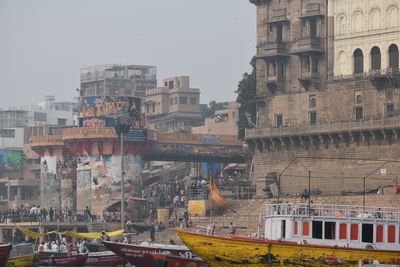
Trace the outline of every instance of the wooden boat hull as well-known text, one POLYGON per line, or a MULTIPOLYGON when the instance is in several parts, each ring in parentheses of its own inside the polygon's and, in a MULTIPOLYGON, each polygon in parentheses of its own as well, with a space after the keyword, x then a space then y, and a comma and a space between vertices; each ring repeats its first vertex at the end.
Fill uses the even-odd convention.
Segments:
POLYGON ((400 251, 392 251, 357 249, 311 245, 307 244, 303 245, 290 242, 283 242, 267 240, 255 240, 243 238, 225 238, 191 233, 176 229, 177 234, 187 247, 194 253, 213 266, 283 266, 324 266, 329 265, 356 266, 360 261, 369 260, 376 260, 384 264, 400 264, 400 251))
POLYGON ((7 267, 34 267, 38 266, 38 255, 34 254, 29 254, 31 255, 27 255, 9 258, 7 265, 7 267))
POLYGON ((40 266, 84 266, 86 263, 88 256, 87 254, 79 254, 81 255, 77 255, 49 256, 40 256, 39 263, 40 266))
POLYGON ((138 267, 159 267, 158 262, 150 255, 156 253, 163 254, 182 255, 186 253, 190 253, 189 249, 176 249, 168 248, 168 245, 165 245, 165 248, 159 247, 156 248, 154 247, 138 245, 112 242, 108 241, 103 241, 106 247, 122 258, 129 263, 138 267))
POLYGON ((199 258, 189 258, 164 254, 152 254, 153 258, 159 263, 160 267, 211 267, 211 266, 199 258))
POLYGON ((0 246, 0 267, 5 267, 7 263, 9 256, 9 255, 11 248, 11 244, 3 244, 1 245, 0 246))
POLYGON ((124 260, 120 257, 114 253, 110 251, 106 251, 104 252, 93 252, 88 254, 88 256, 85 267, 86 266, 111 266, 122 265, 124 264, 124 260))

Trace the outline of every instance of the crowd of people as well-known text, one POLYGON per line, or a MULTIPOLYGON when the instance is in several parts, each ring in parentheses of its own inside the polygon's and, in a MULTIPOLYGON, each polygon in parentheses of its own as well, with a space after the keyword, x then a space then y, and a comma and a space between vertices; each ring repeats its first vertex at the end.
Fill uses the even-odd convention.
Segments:
POLYGON ((52 207, 48 209, 39 206, 33 205, 30 207, 25 207, 21 205, 18 209, 10 209, 7 211, 0 212, 0 223, 30 222, 63 222, 82 221, 86 221, 91 220, 91 214, 88 206, 81 214, 68 209, 61 210, 57 210, 52 207))
POLYGON ((207 199, 209 190, 208 191, 207 183, 208 183, 206 179, 200 179, 193 181, 189 179, 183 179, 179 181, 172 180, 165 182, 157 182, 143 189, 142 193, 142 197, 148 199, 149 206, 163 206, 186 207, 189 199, 198 199, 200 198, 207 199))

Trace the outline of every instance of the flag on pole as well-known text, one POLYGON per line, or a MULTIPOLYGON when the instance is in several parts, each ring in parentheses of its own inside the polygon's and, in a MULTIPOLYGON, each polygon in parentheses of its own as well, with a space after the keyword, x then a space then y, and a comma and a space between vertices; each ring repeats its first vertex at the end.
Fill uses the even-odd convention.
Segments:
POLYGON ((212 200, 213 200, 220 205, 225 208, 227 208, 231 210, 232 212, 236 213, 236 211, 231 208, 229 204, 224 198, 221 193, 218 189, 214 182, 213 178, 210 179, 210 184, 208 185, 211 193, 210 195, 212 200))

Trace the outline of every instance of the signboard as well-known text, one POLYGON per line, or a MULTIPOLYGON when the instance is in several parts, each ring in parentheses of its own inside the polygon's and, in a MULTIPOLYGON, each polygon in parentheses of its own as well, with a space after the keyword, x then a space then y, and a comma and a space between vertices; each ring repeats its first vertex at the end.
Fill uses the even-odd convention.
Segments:
POLYGON ((207 212, 209 206, 209 202, 206 200, 189 200, 188 205, 188 211, 190 215, 194 215, 205 216, 207 212))
POLYGON ((91 119, 84 119, 82 125, 84 127, 105 127, 106 125, 106 121, 103 119, 93 118, 89 118, 91 119))
POLYGON ((203 137, 202 140, 203 143, 219 143, 221 142, 221 138, 220 135, 207 135, 203 137))
POLYGON ((141 99, 134 97, 110 96, 98 96, 96 97, 81 97, 79 104, 79 118, 94 117, 119 116, 124 114, 128 114, 131 119, 140 120, 141 99))
POLYGON ((386 170, 387 169, 384 168, 380 169, 381 176, 386 176, 386 170))
POLYGON ((124 141, 139 142, 147 141, 147 129, 143 128, 131 128, 128 133, 124 134, 123 133, 124 139, 124 141))

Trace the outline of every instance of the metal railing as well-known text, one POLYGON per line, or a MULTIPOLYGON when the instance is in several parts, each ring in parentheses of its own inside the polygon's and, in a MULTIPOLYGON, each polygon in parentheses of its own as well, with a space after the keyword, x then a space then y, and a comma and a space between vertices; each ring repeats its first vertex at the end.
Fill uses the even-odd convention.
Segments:
POLYGON ((346 75, 337 75, 332 77, 331 79, 334 80, 345 80, 359 78, 370 78, 376 76, 396 75, 399 75, 400 73, 400 69, 398 68, 384 68, 386 69, 371 70, 361 73, 346 75))
POLYGON ((9 223, 39 222, 43 223, 62 222, 66 222, 70 223, 77 222, 103 222, 104 220, 102 216, 92 215, 87 214, 84 210, 71 211, 69 210, 55 210, 51 217, 48 209, 45 213, 40 213, 31 214, 27 211, 15 210, 17 211, 10 211, 4 212, 0 214, 0 223, 8 224, 9 223))
POLYGON ((343 205, 321 204, 313 204, 309 207, 308 204, 296 203, 283 203, 281 204, 271 204, 267 205, 266 212, 266 216, 306 216, 343 217, 368 218, 387 219, 391 219, 396 220, 400 219, 400 208, 381 207, 361 206, 343 205))
POLYGON ((332 132, 357 131, 358 130, 374 130, 397 127, 400 127, 400 117, 396 116, 386 118, 378 119, 371 119, 356 121, 327 122, 318 124, 296 124, 288 126, 274 127, 270 125, 258 127, 254 129, 246 129, 246 138, 253 138, 262 136, 264 137, 283 136, 287 135, 287 136, 306 133, 309 134, 316 134, 332 132))
MULTIPOLYGON (((227 187, 221 186, 223 187, 218 187, 218 188, 225 199, 252 199, 254 194, 255 194, 255 187, 253 186, 231 186, 227 187)), ((201 189, 189 189, 188 194, 188 199, 191 200, 205 200, 209 199, 209 188, 205 187, 201 189)))

